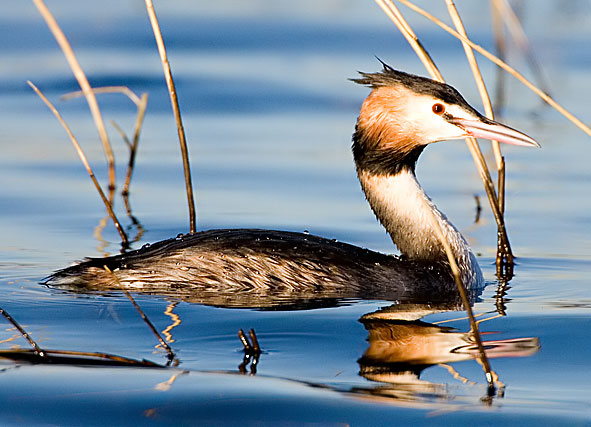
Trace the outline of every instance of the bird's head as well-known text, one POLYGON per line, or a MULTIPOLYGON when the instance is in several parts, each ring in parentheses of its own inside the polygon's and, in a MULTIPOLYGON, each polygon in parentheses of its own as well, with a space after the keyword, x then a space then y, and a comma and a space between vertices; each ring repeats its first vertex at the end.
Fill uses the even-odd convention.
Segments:
POLYGON ((383 63, 383 71, 375 73, 360 73, 361 77, 351 81, 373 88, 361 109, 354 138, 354 149, 356 161, 363 160, 363 155, 368 155, 376 161, 381 156, 389 156, 390 160, 381 158, 387 164, 394 160, 404 160, 405 156, 410 155, 413 165, 423 148, 430 143, 467 137, 483 138, 515 145, 540 147, 537 142, 523 133, 483 116, 467 103, 457 90, 450 86, 430 79, 398 71, 383 63))

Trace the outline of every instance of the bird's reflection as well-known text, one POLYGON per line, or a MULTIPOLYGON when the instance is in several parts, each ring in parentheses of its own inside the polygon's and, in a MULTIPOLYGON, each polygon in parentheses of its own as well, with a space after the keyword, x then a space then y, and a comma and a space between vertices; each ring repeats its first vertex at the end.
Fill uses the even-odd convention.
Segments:
MULTIPOLYGON (((453 376, 467 382, 449 366, 445 364, 478 358, 478 349, 474 342, 470 332, 460 332, 454 328, 426 322, 419 320, 426 315, 450 310, 447 305, 396 305, 365 315, 359 320, 367 329, 369 346, 358 362, 360 368, 359 374, 369 380, 380 384, 376 386, 354 389, 358 393, 366 393, 376 396, 415 401, 419 400, 448 397, 449 393, 447 384, 439 384, 421 380, 421 373, 430 366, 445 365, 453 376)), ((534 337, 487 341, 483 342, 488 357, 525 357, 533 355, 540 349, 539 339, 534 337)))

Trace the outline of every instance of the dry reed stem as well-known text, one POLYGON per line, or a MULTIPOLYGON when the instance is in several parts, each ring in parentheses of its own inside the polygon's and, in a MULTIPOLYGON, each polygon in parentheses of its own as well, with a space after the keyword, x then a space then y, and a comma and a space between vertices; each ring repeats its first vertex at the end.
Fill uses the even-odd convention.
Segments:
MULTIPOLYGON (((504 218, 505 204, 505 161, 503 156, 501 162, 500 168, 498 170, 498 184, 499 193, 498 203, 500 212, 504 218)), ((497 246, 497 252, 496 261, 497 269, 499 272, 503 270, 503 261, 502 263, 503 254, 500 246, 502 243, 500 237, 497 246)), ((505 266, 511 270, 512 266, 505 266)))
POLYGON ((128 167, 125 180, 124 185, 122 192, 123 195, 129 194, 129 189, 131 178, 132 172, 134 168, 136 154, 141 130, 146 111, 148 98, 148 94, 146 93, 141 95, 140 103, 138 106, 137 116, 134 129, 134 135, 132 140, 130 158, 129 157, 128 167))
POLYGON ((83 356, 128 363, 133 365, 148 366, 160 366, 148 361, 138 361, 118 356, 102 353, 85 352, 62 350, 43 350, 9 313, 4 310, 5 309, 0 308, 0 312, 20 333, 29 343, 33 348, 34 354, 47 361, 46 363, 51 363, 51 358, 56 355, 83 356))
POLYGON ((124 142, 127 146, 130 150, 132 146, 131 142, 128 138, 124 130, 113 120, 111 120, 110 123, 120 135, 124 142))
POLYGON ((127 215, 135 226, 137 227, 137 234, 132 240, 133 243, 139 241, 144 232, 142 225, 132 213, 129 198, 129 185, 131 178, 131 174, 134 167, 134 159, 137 147, 137 143, 135 146, 131 143, 123 130, 113 121, 111 121, 112 126, 120 133, 122 138, 130 151, 130 157, 128 165, 128 169, 126 175, 126 180, 122 192, 122 196, 127 215))
POLYGON ((63 52, 65 57, 85 96, 100 137, 107 160, 109 172, 109 188, 115 189, 115 165, 114 156, 99 107, 96 98, 86 77, 67 39, 53 16, 42 0, 32 0, 44 19, 63 52))
POLYGON ((113 221, 122 241, 122 247, 128 247, 128 239, 112 208, 111 204, 105 195, 88 162, 86 157, 73 133, 58 111, 53 105, 35 85, 30 81, 26 81, 29 85, 45 103, 65 129, 73 144, 95 187, 104 203, 109 215, 113 221))
MULTIPOLYGON (((130 89, 126 86, 106 86, 104 87, 97 87, 91 89, 94 94, 121 93, 127 96, 138 108, 141 101, 139 97, 130 89)), ((68 100, 79 97, 84 96, 84 91, 74 91, 61 96, 60 99, 64 100, 68 100)))
MULTIPOLYGON (((494 115, 489 95, 473 51, 469 45, 462 41, 462 44, 482 101, 486 117, 494 120, 494 115)), ((453 0, 446 0, 446 4, 450 15, 458 32, 468 39, 466 31, 460 16, 454 4, 453 0)), ((501 166, 502 158, 501 150, 498 141, 493 140, 492 143, 493 150, 497 166, 497 170, 500 170, 501 166)), ((499 198, 503 197, 499 193, 499 198)))
POLYGON ((400 12, 390 0, 376 0, 376 2, 384 12, 395 24, 411 46, 431 76, 435 79, 444 82, 443 78, 439 70, 427 51, 422 45, 413 30, 408 24, 400 12))
POLYGON ((20 325, 9 313, 4 310, 5 309, 0 308, 0 313, 12 324, 29 343, 33 348, 36 354, 41 357, 46 357, 45 353, 32 338, 20 325))
MULTIPOLYGON (((123 140, 128 147, 130 151, 127 170, 123 188, 121 192, 128 217, 137 228, 138 232, 132 242, 138 242, 144 232, 142 225, 132 214, 129 199, 129 190, 131 179, 135 164, 135 159, 141 130, 147 106, 148 97, 148 93, 143 93, 140 99, 129 88, 122 86, 115 86, 111 87, 98 88, 101 93, 123 93, 129 97, 137 106, 137 115, 134 127, 134 134, 131 142, 125 133, 113 120, 111 123, 115 129, 119 132, 123 140)), ((76 96, 78 93, 72 93, 68 96, 76 96)))
POLYGON ((503 156, 501 159, 501 163, 499 171, 499 201, 498 199, 499 204, 499 208, 502 214, 504 215, 505 207, 505 200, 504 196, 505 192, 505 161, 503 156))
POLYGON ((140 361, 106 353, 94 352, 87 352, 64 350, 44 350, 48 358, 57 355, 80 356, 91 357, 113 361, 130 365, 134 366, 157 367, 162 367, 162 365, 159 365, 144 359, 140 361))
MULTIPOLYGON (((129 200, 129 189, 131 178, 133 172, 139 139, 140 134, 147 106, 148 94, 144 92, 140 98, 126 86, 105 86, 107 87, 91 88, 95 94, 116 93, 120 93, 126 95, 137 107, 137 113, 134 131, 133 142, 129 140, 125 132, 113 120, 109 123, 119 132, 123 140, 128 147, 130 151, 125 181, 121 193, 123 197, 126 211, 132 221, 138 228, 138 233, 136 237, 133 241, 138 241, 144 231, 138 220, 132 215, 129 200)), ((62 96, 61 99, 67 100, 85 95, 82 91, 75 91, 62 96)), ((104 225, 102 222, 95 230, 95 236, 99 241, 107 243, 101 238, 101 232, 104 225)), ((109 200, 113 200, 113 194, 111 191, 109 200)))
POLYGON ((591 136, 591 128, 586 125, 554 100, 548 95, 533 84, 513 68, 477 44, 464 37, 443 22, 411 2, 407 0, 396 0, 421 15, 433 22, 445 31, 462 41, 466 43, 472 48, 503 69, 516 78, 528 88, 584 132, 591 136))
POLYGON ((523 54, 527 61, 537 80, 540 87, 543 92, 548 93, 548 87, 542 73, 541 68, 534 55, 528 40, 519 19, 511 6, 507 0, 494 0, 493 2, 498 9, 500 14, 504 17, 503 21, 506 25, 512 38, 516 44, 518 48, 522 50, 523 54))
POLYGON ((241 329, 240 328, 237 334, 240 340, 243 345, 244 349, 245 352, 250 351, 252 351, 252 347, 245 334, 243 330, 241 329))
POLYGON ((254 330, 255 329, 250 328, 249 331, 249 336, 250 336, 253 348, 254 351, 260 353, 261 351, 260 345, 258 341, 258 339, 254 330))
MULTIPOLYGON (((437 222, 433 213, 431 213, 431 221, 436 224, 435 231, 446 253, 454 279, 464 306, 470 320, 471 329, 479 351, 486 378, 490 389, 494 388, 493 378, 489 362, 482 343, 478 329, 465 288, 460 278, 459 269, 451 248, 444 236, 440 226, 437 222)), ((433 78, 443 82, 443 78, 430 56, 420 42, 402 15, 393 3, 389 0, 375 0, 378 4, 397 26, 426 66, 433 78)), ((474 138, 467 138, 469 148, 475 159, 479 159, 475 151, 480 152, 480 158, 484 161, 482 154, 474 138)), ((486 177, 487 175, 491 185, 490 173, 485 176, 486 166, 486 162, 483 167, 478 168, 484 181, 487 182, 486 177)), ((504 224, 501 220, 502 228, 504 231, 504 224)), ((496 207, 498 212, 498 206, 494 206, 493 209, 496 207)))
MULTIPOLYGON (((134 169, 135 161, 140 134, 147 106, 148 94, 144 93, 137 105, 138 107, 136 120, 134 128, 134 133, 133 138, 129 146, 130 150, 130 154, 126 176, 122 191, 122 194, 125 198, 129 193, 129 188, 133 170, 134 169)), ((130 141, 126 138, 127 141, 130 141)))
MULTIPOLYGON (((483 104, 486 116, 494 120, 494 116, 490 99, 483 79, 481 74, 472 48, 466 43, 462 41, 463 48, 475 79, 483 104)), ((504 162, 498 141, 493 140, 492 145, 497 167, 498 184, 497 191, 500 217, 504 217, 504 191, 505 173, 504 162)), ((468 37, 460 16, 452 0, 446 0, 446 4, 450 15, 458 32, 468 40, 468 37)), ((499 266, 503 263, 503 259, 507 258, 508 262, 512 262, 512 254, 507 254, 503 252, 507 247, 501 240, 497 246, 497 254, 496 261, 499 266)))
POLYGON ((161 60, 170 97, 173 111, 177 127, 182 157, 185 180, 188 203, 189 211, 190 229, 190 233, 194 234, 196 230, 196 215, 188 151, 178 100, 169 62, 167 58, 166 50, 153 4, 151 0, 145 0, 147 10, 153 30, 161 60))
MULTIPOLYGON (((497 4, 499 0, 491 0, 490 2, 491 22, 494 38, 496 53, 497 57, 503 61, 505 61, 506 55, 506 40, 501 12, 497 4)), ((495 101, 497 111, 501 111, 505 103, 505 89, 504 91, 505 74, 504 70, 499 67, 495 67, 496 81, 496 86, 495 101)))
POLYGON ((495 187, 490 175, 487 164, 475 138, 470 137, 466 139, 469 150, 478 167, 479 174, 485 186, 486 193, 496 222, 499 239, 498 249, 502 251, 508 264, 513 264, 514 258, 506 230, 503 213, 501 211, 495 187))

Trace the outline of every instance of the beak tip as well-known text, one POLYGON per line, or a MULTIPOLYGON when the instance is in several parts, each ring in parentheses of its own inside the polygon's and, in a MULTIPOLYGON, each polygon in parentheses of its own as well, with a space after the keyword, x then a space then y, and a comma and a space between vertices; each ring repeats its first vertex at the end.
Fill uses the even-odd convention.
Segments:
POLYGON ((489 119, 485 119, 475 120, 454 118, 451 123, 462 128, 467 134, 473 137, 497 141, 503 143, 520 146, 541 148, 541 146, 536 140, 521 132, 502 124, 489 119))

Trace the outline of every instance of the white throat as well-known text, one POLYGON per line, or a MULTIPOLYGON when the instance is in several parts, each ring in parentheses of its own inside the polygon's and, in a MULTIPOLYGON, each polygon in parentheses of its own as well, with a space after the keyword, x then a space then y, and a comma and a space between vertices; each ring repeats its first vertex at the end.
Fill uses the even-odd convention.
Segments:
POLYGON ((359 180, 366 197, 376 216, 389 233, 394 243, 402 253, 412 259, 431 261, 441 261, 447 259, 437 235, 435 222, 439 224, 444 236, 450 245, 463 274, 474 277, 463 277, 471 282, 481 274, 475 258, 463 237, 459 232, 436 207, 425 193, 411 170, 404 168, 399 173, 392 175, 378 175, 362 170, 358 171, 359 180))

